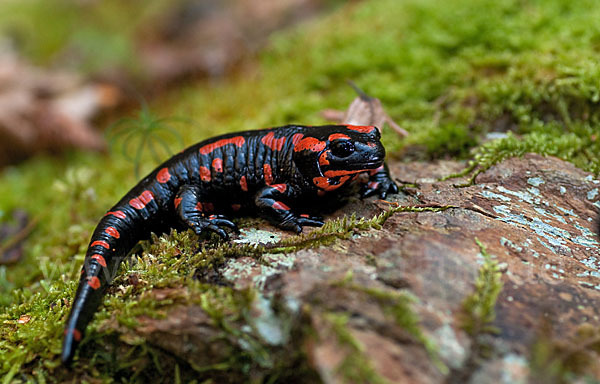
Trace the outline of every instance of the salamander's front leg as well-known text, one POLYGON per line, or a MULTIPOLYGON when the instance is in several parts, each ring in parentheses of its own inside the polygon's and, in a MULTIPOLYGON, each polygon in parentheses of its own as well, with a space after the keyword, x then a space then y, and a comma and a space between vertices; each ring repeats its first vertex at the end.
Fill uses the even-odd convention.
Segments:
POLYGON ((396 184, 391 178, 388 167, 386 164, 372 171, 370 174, 369 182, 365 185, 363 187, 361 191, 361 197, 365 198, 373 195, 378 194, 381 199, 385 199, 388 193, 395 194, 399 192, 398 186, 396 184))
POLYGON ((293 199, 293 194, 287 184, 273 184, 260 190, 255 199, 255 201, 259 214, 270 221, 275 225, 283 229, 293 231, 300 234, 303 226, 322 226, 324 223, 322 217, 311 216, 304 214, 300 215, 296 215, 284 201, 289 201, 293 199))
POLYGON ((180 189, 178 194, 175 199, 175 204, 177 212, 182 221, 195 231, 197 234, 201 234, 204 230, 208 230, 217 234, 225 240, 229 239, 228 234, 220 227, 225 226, 237 231, 237 226, 227 218, 221 215, 208 215, 204 212, 200 196, 200 190, 197 186, 185 185, 180 189))

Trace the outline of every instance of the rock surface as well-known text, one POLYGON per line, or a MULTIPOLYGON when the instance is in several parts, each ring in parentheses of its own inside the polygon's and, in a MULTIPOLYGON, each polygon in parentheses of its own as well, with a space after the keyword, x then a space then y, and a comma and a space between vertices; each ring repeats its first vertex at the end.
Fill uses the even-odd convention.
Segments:
MULTIPOLYGON (((389 204, 453 206, 441 212, 394 213, 380 230, 358 231, 350 238, 330 245, 287 254, 267 254, 261 262, 249 257, 230 260, 220 270, 221 278, 238 289, 258 287, 249 326, 264 345, 285 350, 302 351, 310 368, 318 374, 308 382, 343 383, 366 382, 421 383, 458 382, 495 383, 514 383, 534 380, 541 375, 529 361, 541 359, 532 352, 542 336, 552 345, 559 343, 569 349, 575 334, 584 325, 596 330, 600 328, 600 250, 597 232, 600 181, 560 159, 530 155, 505 161, 477 177, 475 185, 458 189, 456 179, 438 182, 439 177, 458 171, 463 165, 454 162, 428 163, 391 163, 391 171, 398 179, 416 184, 385 202, 373 200, 352 202, 336 215, 353 212, 369 218, 390 208, 389 204), (465 299, 474 293, 474 284, 484 259, 475 239, 479 240, 498 264, 502 273, 503 288, 495 305, 496 315, 493 325, 499 330, 482 335, 488 350, 481 352, 481 340, 464 331, 461 316, 465 299), (419 316, 416 324, 410 316, 411 311, 419 316), (313 331, 297 332, 308 327, 313 331)), ((175 307, 165 320, 144 319, 136 332, 150 342, 188 362, 215 363, 228 350, 208 341, 218 333, 200 308, 175 307)), ((241 238, 254 241, 277 240, 288 235, 268 227, 269 232, 248 230, 241 238)), ((600 379, 600 372, 591 363, 578 371, 600 379)))

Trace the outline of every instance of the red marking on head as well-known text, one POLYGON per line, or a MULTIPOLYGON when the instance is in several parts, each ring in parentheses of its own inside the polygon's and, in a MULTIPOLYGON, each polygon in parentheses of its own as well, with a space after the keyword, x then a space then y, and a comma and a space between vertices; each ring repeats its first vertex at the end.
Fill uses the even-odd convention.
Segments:
POLYGON ((299 141, 294 147, 294 151, 297 152, 304 150, 308 150, 314 152, 318 152, 322 150, 326 147, 326 143, 313 137, 306 137, 299 141))
POLYGON ((216 149, 229 144, 234 144, 239 147, 240 147, 245 143, 245 139, 241 136, 234 137, 225 139, 221 139, 213 143, 205 145, 199 149, 199 152, 204 155, 208 154, 216 149))
POLYGON ((374 126, 364 126, 350 125, 346 125, 346 128, 350 130, 357 131, 363 133, 368 133, 372 132, 375 128, 374 126))
POLYGON ((351 139, 350 137, 344 134, 338 133, 333 133, 335 134, 331 134, 328 138, 329 141, 332 141, 338 139, 351 139))
POLYGON ((319 157, 319 165, 329 165, 330 163, 328 159, 327 160, 327 156, 329 152, 330 151, 324 151, 319 157))
POLYGON ((368 187, 372 189, 376 189, 379 185, 381 183, 372 181, 367 184, 368 187))
POLYGON ((90 247, 96 246, 100 246, 106 249, 109 249, 110 247, 110 246, 106 241, 99 240, 92 242, 90 245, 90 247))
POLYGON ((154 195, 151 191, 145 190, 140 195, 140 196, 130 200, 129 204, 136 209, 142 209, 146 207, 146 205, 154 199, 154 195))
POLYGON ((203 204, 202 202, 203 211, 206 212, 210 212, 214 211, 214 207, 213 203, 208 202, 204 202, 203 204))
POLYGON ((203 207, 201 202, 199 202, 195 205, 194 209, 197 211, 203 212, 201 211, 203 211, 203 207))
POLYGON ((159 183, 166 183, 170 180, 171 176, 168 169, 167 167, 163 168, 157 173, 156 178, 159 183))
POLYGON ((240 186, 243 191, 248 191, 248 189, 247 180, 245 176, 241 176, 240 179, 240 186))
POLYGON ((106 267, 107 266, 105 258, 101 255, 99 254, 95 254, 91 256, 91 259, 93 259, 97 261, 102 267, 106 267))
POLYGON ((96 290, 101 287, 101 283, 98 277, 94 276, 88 278, 88 284, 92 289, 96 290))
POLYGON ((271 168, 270 164, 265 164, 263 165, 263 169, 264 179, 266 184, 269 185, 273 182, 272 168, 271 168))
POLYGON ((209 182, 211 179, 211 174, 210 170, 206 167, 204 166, 200 166, 199 171, 201 180, 207 182, 209 182))
POLYGON ((285 184, 275 184, 271 185, 271 187, 277 190, 281 193, 284 193, 286 191, 287 187, 287 185, 285 184))
POLYGON ((307 214, 300 214, 300 217, 307 218, 311 217, 307 214))
POLYGON ((367 172, 370 170, 330 170, 324 172, 324 175, 328 177, 332 177, 350 175, 359 173, 363 172, 367 172))
POLYGON ((174 201, 174 205, 176 209, 178 208, 181 202, 182 198, 175 198, 174 201))
POLYGON ((118 239, 119 237, 120 239, 120 234, 118 230, 116 228, 112 227, 107 227, 104 232, 111 236, 118 239))
POLYGON ((385 168, 384 165, 382 165, 376 169, 370 170, 368 174, 372 176, 380 172, 384 172, 385 168))
POLYGON ((374 142, 367 142, 367 146, 371 148, 373 148, 377 147, 377 144, 374 142))
POLYGON ((114 211, 112 212, 108 212, 104 215, 107 216, 112 215, 119 218, 124 219, 126 218, 126 216, 124 212, 120 211, 114 211))
POLYGON ((339 179, 339 183, 337 184, 331 184, 330 180, 326 177, 317 177, 313 178, 313 183, 319 188, 325 191, 331 191, 336 189, 342 186, 350 177, 351 176, 344 176, 339 179))
POLYGON ((285 144, 286 138, 287 137, 282 137, 277 139, 276 140, 274 136, 275 136, 274 132, 269 132, 268 134, 264 136, 261 140, 262 143, 274 151, 278 151, 282 149, 284 144, 285 144))
POLYGON ((295 148, 296 144, 305 136, 303 134, 297 133, 292 136, 292 142, 295 148))
POLYGON ((209 220, 213 220, 217 218, 216 217, 215 215, 210 215, 209 218, 209 220))
POLYGON ((223 172, 223 167, 222 165, 223 163, 221 158, 215 158, 212 162, 212 166, 215 171, 221 173, 219 172, 223 172))
POLYGON ((76 329, 73 329, 69 331, 68 329, 65 329, 64 333, 66 336, 69 332, 73 335, 73 339, 78 342, 82 339, 82 335, 80 331, 76 329))
POLYGON ((241 209, 241 205, 239 204, 232 204, 231 207, 233 211, 239 211, 241 209))
POLYGON ((288 206, 281 202, 277 201, 273 203, 272 207, 275 209, 284 210, 289 211, 290 209, 288 206))

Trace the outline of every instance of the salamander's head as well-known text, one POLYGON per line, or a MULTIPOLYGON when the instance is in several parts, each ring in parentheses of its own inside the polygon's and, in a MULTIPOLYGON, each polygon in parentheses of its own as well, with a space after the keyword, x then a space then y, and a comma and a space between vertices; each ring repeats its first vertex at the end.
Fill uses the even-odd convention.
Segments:
POLYGON ((306 127, 303 131, 303 136, 296 138, 294 148, 294 161, 303 175, 312 177, 321 176, 328 178, 350 176, 379 168, 384 163, 385 150, 380 141, 380 131, 373 126, 331 125, 330 126, 306 127))

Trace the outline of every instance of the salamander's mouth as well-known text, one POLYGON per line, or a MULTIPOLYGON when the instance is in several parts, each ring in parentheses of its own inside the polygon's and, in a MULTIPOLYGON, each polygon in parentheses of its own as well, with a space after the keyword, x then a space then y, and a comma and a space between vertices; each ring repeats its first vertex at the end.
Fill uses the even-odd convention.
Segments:
POLYGON ((357 165, 348 167, 349 170, 361 170, 359 169, 367 170, 376 169, 383 165, 384 161, 383 159, 380 160, 378 159, 367 162, 358 164, 357 165))

